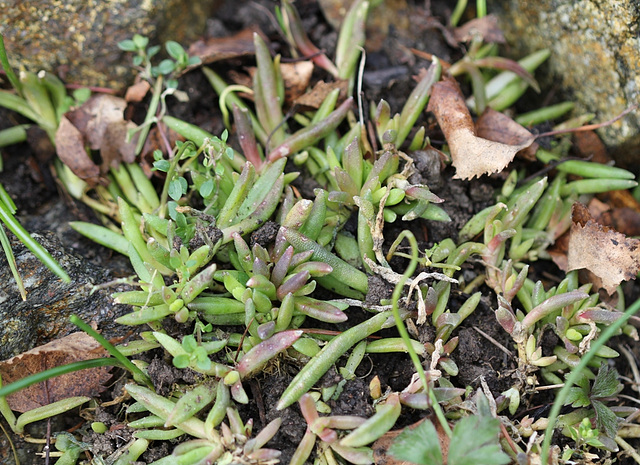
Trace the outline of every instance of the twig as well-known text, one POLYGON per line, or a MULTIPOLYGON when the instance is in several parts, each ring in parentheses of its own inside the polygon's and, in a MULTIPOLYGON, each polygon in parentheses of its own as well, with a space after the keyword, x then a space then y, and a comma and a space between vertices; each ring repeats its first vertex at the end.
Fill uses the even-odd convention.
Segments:
POLYGON ((534 137, 538 138, 568 133, 589 131, 597 129, 608 126, 612 124, 625 116, 629 113, 637 109, 637 105, 633 105, 612 119, 608 121, 600 123, 582 126, 577 128, 562 129, 560 130, 552 131, 541 133, 534 137))
POLYGON ((618 347, 619 349, 627 359, 630 367, 632 371, 634 379, 634 383, 632 383, 631 389, 637 392, 640 392, 640 372, 638 369, 637 362, 632 352, 625 346, 619 345, 618 347))
POLYGON ((509 356, 513 358, 513 354, 505 347, 489 335, 478 328, 474 326, 473 327, 474 331, 475 330, 492 343, 501 350, 509 356))
POLYGON ((533 389, 536 391, 540 391, 549 390, 553 389, 560 388, 564 387, 564 383, 560 383, 562 384, 557 384, 542 386, 537 386, 533 389))
POLYGON ((614 439, 616 443, 622 447, 628 455, 634 459, 636 463, 640 464, 640 454, 629 444, 623 439, 619 436, 616 436, 614 439))

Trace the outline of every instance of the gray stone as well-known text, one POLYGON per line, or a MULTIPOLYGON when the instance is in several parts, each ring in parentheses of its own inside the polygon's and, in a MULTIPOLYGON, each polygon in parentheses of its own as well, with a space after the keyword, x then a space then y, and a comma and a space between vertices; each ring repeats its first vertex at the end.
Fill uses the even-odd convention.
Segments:
POLYGON ((125 336, 132 328, 116 324, 114 320, 130 311, 130 307, 115 304, 110 294, 119 290, 124 290, 122 286, 92 291, 94 285, 103 284, 113 279, 108 270, 93 264, 64 249, 53 233, 48 232, 44 234, 32 234, 37 241, 46 248, 71 277, 71 283, 65 283, 44 266, 29 250, 12 236, 12 247, 27 294, 27 301, 22 300, 4 255, 0 252, 0 300, 0 360, 4 360, 78 330, 68 319, 71 314, 75 314, 89 324, 95 323, 106 338, 125 336))
POLYGON ((131 57, 118 49, 117 43, 130 38, 136 33, 148 36, 151 44, 162 44, 170 38, 186 46, 205 31, 207 19, 219 2, 208 0, 109 0, 0 0, 0 32, 4 37, 12 66, 23 66, 27 69, 36 72, 42 69, 56 73, 66 81, 85 85, 106 86, 117 89, 124 88, 132 78, 131 57))
MULTIPOLYGON (((640 0, 504 0, 500 2, 489 2, 489 6, 499 15, 501 26, 509 43, 513 45, 512 55, 519 57, 538 49, 549 48, 553 52, 549 61, 549 76, 541 81, 543 85, 559 85, 569 98, 577 102, 577 112, 595 112, 599 123, 613 118, 632 105, 640 103, 640 0)), ((600 129, 598 133, 620 163, 636 170, 640 145, 640 119, 637 111, 608 127, 600 129)))

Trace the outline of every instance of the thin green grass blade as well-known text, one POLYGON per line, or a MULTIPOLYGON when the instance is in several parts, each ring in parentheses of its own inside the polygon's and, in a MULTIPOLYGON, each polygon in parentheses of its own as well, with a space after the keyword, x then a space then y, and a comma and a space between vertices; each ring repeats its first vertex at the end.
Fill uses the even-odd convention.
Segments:
POLYGON ((26 300, 26 291, 24 287, 24 284, 18 271, 16 262, 15 257, 11 248, 9 240, 4 230, 0 225, 0 242, 1 244, 11 271, 20 292, 22 300, 26 300))
POLYGON ((33 385, 61 375, 81 370, 86 369, 104 366, 121 366, 120 362, 113 358, 96 358, 72 363, 52 368, 26 377, 0 388, 0 398, 5 397, 9 395, 33 385))
POLYGON ((101 335, 98 333, 81 319, 75 315, 70 315, 69 320, 92 337, 106 349, 113 357, 119 361, 121 365, 132 373, 139 376, 141 380, 143 380, 147 386, 153 389, 153 385, 149 377, 128 359, 123 354, 101 335))
POLYGON ((10 230, 15 234, 18 238, 37 258, 66 283, 72 282, 70 278, 64 270, 45 248, 32 238, 32 237, 15 218, 10 209, 4 202, 0 202, 0 219, 6 226, 10 230))
POLYGON ((640 299, 637 299, 624 313, 624 314, 608 327, 601 335, 598 339, 592 342, 590 350, 582 356, 581 360, 577 366, 573 369, 567 378, 562 389, 558 393, 548 418, 548 425, 545 430, 541 453, 541 461, 542 465, 547 465, 549 456, 549 450, 552 438, 553 430, 556 425, 557 418, 572 387, 579 378, 582 372, 588 364, 596 355, 599 349, 606 344, 611 337, 627 322, 629 318, 637 312, 640 308, 640 299))
POLYGON ((21 86, 20 82, 18 78, 15 74, 8 60, 3 36, 0 33, 0 63, 9 81, 18 94, 21 95, 21 86))

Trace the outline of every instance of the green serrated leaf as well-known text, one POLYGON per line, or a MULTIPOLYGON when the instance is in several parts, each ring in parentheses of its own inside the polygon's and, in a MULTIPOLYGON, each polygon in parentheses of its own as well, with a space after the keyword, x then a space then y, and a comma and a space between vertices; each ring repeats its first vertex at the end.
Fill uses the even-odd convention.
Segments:
POLYGON ((600 368, 593 384, 590 395, 593 398, 600 398, 612 396, 619 392, 619 388, 618 373, 615 368, 608 365, 605 362, 600 368))
POLYGON ((394 441, 389 450, 389 454, 397 459, 411 462, 418 465, 439 465, 444 464, 437 432, 434 426, 430 421, 426 420, 414 429, 410 429, 406 428, 394 441))
POLYGON ((596 426, 598 430, 602 432, 607 436, 611 438, 616 438, 618 427, 618 419, 614 412, 603 403, 597 400, 592 400, 592 404, 596 414, 596 426))
POLYGON ((563 405, 571 405, 575 408, 589 406, 590 402, 587 392, 580 387, 571 387, 563 405))
POLYGON ((448 465, 504 465, 511 462, 510 458, 501 449, 498 442, 500 428, 498 419, 475 416, 469 416, 458 421, 454 428, 451 440, 451 444, 456 446, 449 448, 448 465))

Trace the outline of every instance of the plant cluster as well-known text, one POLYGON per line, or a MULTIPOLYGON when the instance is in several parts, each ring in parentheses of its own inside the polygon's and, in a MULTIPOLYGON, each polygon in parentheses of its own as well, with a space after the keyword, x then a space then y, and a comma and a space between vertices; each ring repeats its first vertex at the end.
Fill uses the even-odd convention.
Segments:
MULTIPOLYGON (((115 302, 131 306, 131 312, 117 319, 120 324, 144 328, 139 339, 116 347, 99 339, 114 357, 91 363, 125 366, 134 378, 123 389, 131 399, 124 422, 134 430, 134 439, 113 463, 124 464, 138 460, 153 441, 182 441, 154 464, 242 463, 263 464, 278 463, 279 451, 263 447, 277 434, 281 420, 273 420, 252 438, 253 422, 242 420, 236 406, 250 402, 244 384, 282 359, 301 367, 275 407, 278 411, 297 404, 308 427, 290 463, 303 464, 314 454, 315 463, 374 463, 372 444, 392 429, 405 407, 425 412, 425 421, 399 435, 388 454, 415 464, 501 464, 535 457, 545 463, 551 456, 536 437, 546 427, 544 440, 550 442, 552 422, 509 419, 541 383, 566 386, 564 404, 577 408, 557 423, 576 446, 564 452, 563 461, 593 449, 616 450, 620 418, 634 413, 608 404, 620 391, 617 373, 607 363, 620 354, 603 344, 615 332, 638 338, 635 328, 625 323, 635 306, 624 313, 612 308, 572 270, 552 289, 530 277, 530 262, 549 258, 548 247, 572 226, 571 205, 601 191, 635 187, 628 171, 586 161, 562 161, 552 179, 542 175, 528 180, 525 170, 512 169, 493 205, 476 214, 460 231, 457 244, 451 237, 420 251, 413 233, 405 229, 391 244, 385 243, 384 228, 420 219, 449 221, 441 200, 427 185, 411 183, 416 169, 411 152, 431 147, 425 127, 413 129, 439 81, 468 74, 474 94, 468 105, 477 112, 510 106, 534 80, 530 74, 548 55, 544 51, 517 63, 497 56, 495 47, 475 37, 464 59, 447 67, 435 57, 398 114, 384 101, 370 107, 368 132, 361 104, 356 116, 352 97, 340 102, 340 88, 330 91, 316 110, 286 117, 280 55, 273 58, 262 36, 254 34, 256 65, 252 88, 229 85, 211 68, 202 70, 220 97, 220 109, 238 139, 240 151, 232 147, 226 130, 219 138, 168 114, 165 97, 177 94, 177 74, 199 62, 174 41, 165 45, 170 58, 153 65, 158 48, 139 35, 118 45, 134 54, 134 64, 153 88, 148 114, 138 133, 136 152, 140 153, 151 124, 162 123, 188 140, 154 152, 153 170, 162 187, 159 193, 137 163, 110 168, 108 187, 99 185, 80 196, 102 214, 103 225, 75 222, 71 226, 82 234, 129 257, 136 276, 128 281, 135 289, 114 294, 115 302), (515 359, 512 387, 495 398, 486 386, 479 390, 456 388, 449 378, 457 375, 455 330, 475 311, 488 287, 495 296, 495 320, 512 339, 515 359), (376 377, 369 388, 376 410, 371 418, 332 415, 326 401, 339 396, 367 353, 409 352, 418 374, 402 392, 384 392, 376 377), (195 372, 195 382, 174 385, 166 396, 152 385, 144 355, 159 352, 176 368, 195 372), (392 298, 370 306, 363 302, 373 274, 396 286, 392 298), (432 325, 436 337, 424 345, 410 338, 403 322, 415 319, 417 325, 432 325), (317 183, 313 199, 304 198, 294 184, 303 171, 317 183), (342 379, 331 386, 314 388, 321 377, 347 355, 346 362, 338 371, 342 379), (367 317, 345 330, 337 331, 356 305, 364 308, 367 317), (476 279, 466 284, 460 269, 473 264, 472 256, 481 260, 476 279), (554 331, 560 343, 545 354, 541 342, 545 331, 554 331), (453 292, 458 287, 470 295, 455 312, 450 309, 453 292), (370 338, 374 333, 396 326, 401 337, 370 338), (390 264, 394 260, 409 263, 403 275, 390 264), (489 75, 487 68, 507 71, 489 75)), ((306 56, 352 90, 358 80, 358 65, 369 2, 355 0, 341 28, 334 62, 312 44, 292 3, 284 0, 275 14, 295 56, 306 56)), ((14 418, 4 396, 51 373, 0 389, 0 410, 15 431, 23 432, 24 424, 75 408, 83 397, 14 418)), ((17 110, 54 134, 64 105, 48 119, 33 110, 35 100, 3 92, 0 104, 17 110)), ((63 463, 75 463, 87 446, 61 434, 56 442, 63 463)), ((561 116, 570 104, 519 117, 529 125, 561 116)), ((536 155, 544 164, 562 160, 568 147, 562 141, 550 151, 539 149, 536 155)), ((15 90, 36 88, 25 84, 15 90)))

